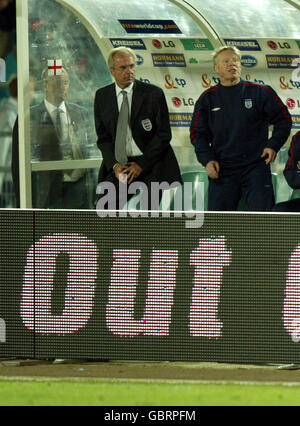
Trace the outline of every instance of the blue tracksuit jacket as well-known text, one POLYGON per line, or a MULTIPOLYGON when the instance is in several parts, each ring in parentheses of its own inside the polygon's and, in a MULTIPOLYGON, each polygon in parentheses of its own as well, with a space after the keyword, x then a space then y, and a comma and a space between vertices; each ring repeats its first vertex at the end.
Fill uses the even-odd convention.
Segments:
POLYGON ((190 130, 191 141, 194 146, 198 161, 205 166, 210 160, 217 160, 223 168, 236 168, 248 165, 259 161, 264 148, 268 147, 272 148, 277 152, 285 142, 290 133, 292 122, 287 108, 270 86, 258 84, 242 80, 238 85, 227 87, 219 84, 205 91, 196 102, 190 130), (275 125, 270 139, 268 138, 269 125, 275 125))

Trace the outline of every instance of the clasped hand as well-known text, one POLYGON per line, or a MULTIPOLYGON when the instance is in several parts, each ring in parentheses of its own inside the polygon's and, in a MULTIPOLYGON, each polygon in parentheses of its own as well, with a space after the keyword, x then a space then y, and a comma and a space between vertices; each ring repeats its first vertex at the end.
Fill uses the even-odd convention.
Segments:
POLYGON ((133 162, 129 162, 128 164, 124 166, 120 164, 117 164, 114 170, 116 178, 121 182, 130 184, 135 179, 142 173, 142 169, 137 163, 133 162))

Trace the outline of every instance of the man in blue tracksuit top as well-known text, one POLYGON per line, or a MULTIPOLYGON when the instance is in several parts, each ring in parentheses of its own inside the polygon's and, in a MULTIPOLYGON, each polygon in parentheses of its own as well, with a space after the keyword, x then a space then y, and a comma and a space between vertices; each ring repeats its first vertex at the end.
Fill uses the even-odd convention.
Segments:
POLYGON ((270 163, 275 160, 277 152, 286 141, 290 133, 292 122, 288 110, 272 88, 268 86, 241 80, 241 58, 240 51, 234 47, 224 46, 214 52, 214 71, 220 75, 220 83, 204 92, 196 102, 190 130, 191 141, 194 146, 198 160, 206 169, 209 179, 208 202, 208 211, 232 211, 237 210, 239 199, 244 198, 248 211, 266 211, 271 210, 274 203, 274 197, 270 167, 270 163), (268 133, 270 124, 274 126, 270 140, 268 133))

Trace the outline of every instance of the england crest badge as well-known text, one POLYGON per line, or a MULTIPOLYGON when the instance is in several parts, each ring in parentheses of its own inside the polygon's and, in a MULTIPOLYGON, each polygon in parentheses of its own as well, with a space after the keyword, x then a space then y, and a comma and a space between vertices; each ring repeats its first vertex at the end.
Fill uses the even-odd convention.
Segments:
POLYGON ((142 120, 142 122, 141 122, 143 127, 145 131, 149 131, 148 132, 152 130, 152 125, 151 120, 147 118, 147 119, 142 120))
POLYGON ((252 99, 245 99, 245 106, 247 109, 251 109, 253 106, 253 104, 252 99))

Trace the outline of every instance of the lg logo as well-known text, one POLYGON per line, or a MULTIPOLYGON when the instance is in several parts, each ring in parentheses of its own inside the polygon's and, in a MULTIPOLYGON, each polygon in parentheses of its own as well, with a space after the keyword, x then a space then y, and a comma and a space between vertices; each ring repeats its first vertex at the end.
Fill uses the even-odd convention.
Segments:
POLYGON ((278 48, 285 49, 290 49, 291 47, 289 43, 287 42, 279 42, 277 43, 273 41, 268 41, 267 45, 273 50, 277 50, 278 48))
POLYGON ((173 97, 172 100, 174 106, 176 107, 180 107, 182 103, 180 98, 176 97, 173 97))
POLYGON ((179 97, 173 97, 172 100, 174 106, 177 107, 186 106, 191 107, 189 106, 194 106, 195 103, 193 99, 191 98, 184 98, 180 99, 179 97))
POLYGON ((157 39, 156 39, 152 41, 152 45, 156 48, 158 49, 162 49, 163 47, 168 48, 175 48, 176 46, 174 42, 172 40, 168 41, 161 41, 157 39))
POLYGON ((287 107, 290 109, 294 109, 296 105, 296 103, 292 98, 288 98, 286 102, 287 107))
POLYGON ((300 100, 297 100, 297 102, 293 99, 292 98, 288 98, 286 102, 286 104, 289 109, 293 109, 297 106, 299 109, 300 107, 300 100))

